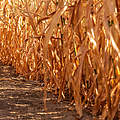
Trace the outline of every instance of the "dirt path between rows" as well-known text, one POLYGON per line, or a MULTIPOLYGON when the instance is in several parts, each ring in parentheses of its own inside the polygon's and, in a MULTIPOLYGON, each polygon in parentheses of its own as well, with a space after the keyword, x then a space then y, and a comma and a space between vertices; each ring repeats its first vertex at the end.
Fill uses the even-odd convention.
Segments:
POLYGON ((81 119, 79 117, 76 113, 74 105, 71 106, 69 101, 63 101, 58 103, 56 95, 52 94, 53 93, 48 92, 47 96, 47 112, 44 111, 43 94, 43 89, 42 91, 43 85, 43 83, 38 82, 40 81, 25 80, 25 78, 20 75, 15 74, 15 70, 14 68, 10 66, 4 65, 1 62, 0 64, 0 120, 90 120, 90 116, 85 113, 85 117, 84 117, 81 119))

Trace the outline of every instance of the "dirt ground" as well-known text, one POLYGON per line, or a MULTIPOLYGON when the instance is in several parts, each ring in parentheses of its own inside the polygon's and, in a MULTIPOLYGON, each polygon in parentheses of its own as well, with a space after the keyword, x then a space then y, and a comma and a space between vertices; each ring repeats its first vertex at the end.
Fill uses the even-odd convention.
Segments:
POLYGON ((15 74, 15 70, 14 68, 10 66, 4 65, 0 62, 0 120, 92 120, 91 116, 84 113, 84 117, 80 118, 79 117, 76 112, 75 110, 75 106, 74 105, 70 105, 70 101, 66 100, 58 103, 56 95, 53 94, 49 92, 47 94, 47 112, 44 111, 43 94, 43 83, 39 82, 39 81, 25 80, 25 78, 20 75, 15 74))

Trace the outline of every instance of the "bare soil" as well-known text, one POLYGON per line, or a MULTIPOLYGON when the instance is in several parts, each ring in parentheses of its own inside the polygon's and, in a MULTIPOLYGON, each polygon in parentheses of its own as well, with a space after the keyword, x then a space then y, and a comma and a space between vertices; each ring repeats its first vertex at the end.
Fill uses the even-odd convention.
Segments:
POLYGON ((80 119, 75 110, 75 106, 74 105, 70 105, 70 101, 68 100, 63 101, 58 103, 57 100, 57 96, 50 92, 47 93, 47 111, 44 111, 43 94, 43 83, 39 81, 27 80, 22 76, 18 74, 16 74, 15 69, 12 67, 7 65, 3 65, 0 61, 0 120, 92 120, 91 116, 85 112, 83 117, 81 118, 80 119))

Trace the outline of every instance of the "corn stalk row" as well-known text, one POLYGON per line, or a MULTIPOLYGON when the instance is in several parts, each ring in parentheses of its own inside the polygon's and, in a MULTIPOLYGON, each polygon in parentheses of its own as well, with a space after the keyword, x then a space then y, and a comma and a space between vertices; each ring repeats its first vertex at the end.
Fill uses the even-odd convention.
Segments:
MULTIPOLYGON (((58 95, 58 102, 66 98, 66 94, 73 95, 77 113, 82 117, 84 108, 90 109, 91 114, 97 119, 106 120, 104 119, 112 120, 119 111, 120 95, 120 30, 119 26, 120 22, 120 4, 119 0, 51 0, 2 0, 0 3, 0 59, 4 64, 8 64, 13 66, 16 68, 16 72, 23 75, 28 79, 32 79, 36 80, 43 79, 45 84, 44 89, 44 97, 45 109, 47 109, 46 104, 47 91, 48 89, 58 95)), ((120 120, 120 116, 118 115, 118 116, 120 120)))

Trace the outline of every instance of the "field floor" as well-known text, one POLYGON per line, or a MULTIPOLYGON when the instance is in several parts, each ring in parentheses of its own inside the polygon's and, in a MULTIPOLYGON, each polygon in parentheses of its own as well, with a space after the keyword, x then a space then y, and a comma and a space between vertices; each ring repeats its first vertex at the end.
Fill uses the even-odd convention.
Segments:
POLYGON ((47 93, 47 112, 44 111, 43 94, 43 83, 39 81, 25 80, 25 78, 20 75, 15 74, 15 70, 14 68, 10 66, 4 65, 1 62, 0 64, 0 120, 92 120, 90 116, 85 112, 83 117, 81 118, 80 119, 75 110, 75 106, 74 105, 70 105, 70 101, 66 100, 58 103, 57 100, 57 96, 53 94, 50 92, 47 93))

